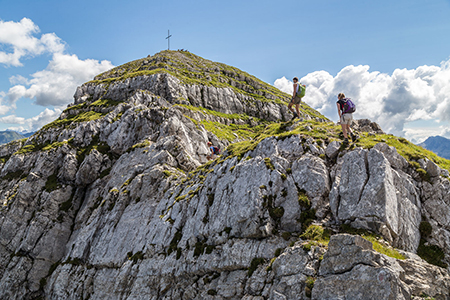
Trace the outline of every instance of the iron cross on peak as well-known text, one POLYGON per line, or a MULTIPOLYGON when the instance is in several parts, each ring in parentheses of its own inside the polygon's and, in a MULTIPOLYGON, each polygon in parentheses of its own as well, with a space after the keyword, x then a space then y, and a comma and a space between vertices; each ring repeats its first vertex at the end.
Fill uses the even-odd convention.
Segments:
POLYGON ((168 30, 168 36, 165 38, 168 39, 168 50, 170 50, 170 37, 173 35, 170 35, 170 30, 168 30))

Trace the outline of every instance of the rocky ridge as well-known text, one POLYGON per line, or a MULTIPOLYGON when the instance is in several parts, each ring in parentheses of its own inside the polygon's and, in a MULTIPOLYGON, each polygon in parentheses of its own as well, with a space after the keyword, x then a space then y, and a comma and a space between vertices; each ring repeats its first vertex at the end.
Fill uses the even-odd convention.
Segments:
POLYGON ((188 52, 166 51, 126 64, 100 75, 77 89, 74 102, 60 117, 26 140, 17 141, 0 147, 0 202, 0 299, 423 299, 427 297, 450 299, 450 278, 448 272, 450 257, 450 203, 448 162, 400 138, 384 134, 379 126, 367 120, 358 121, 355 125, 360 132, 361 139, 347 147, 341 146, 338 127, 303 103, 301 119, 292 122, 284 102, 289 96, 235 68, 205 60, 188 52), (222 155, 214 161, 206 161, 207 140, 221 146, 222 155))

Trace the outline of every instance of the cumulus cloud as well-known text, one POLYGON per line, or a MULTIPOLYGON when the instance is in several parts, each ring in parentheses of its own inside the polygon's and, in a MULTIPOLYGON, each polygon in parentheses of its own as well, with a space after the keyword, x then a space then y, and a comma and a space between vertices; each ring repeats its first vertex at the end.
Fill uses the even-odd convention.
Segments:
MULTIPOLYGON (((354 113, 355 118, 367 118, 380 124, 384 131, 402 136, 409 135, 419 136, 421 130, 405 129, 405 123, 421 120, 437 120, 441 122, 450 121, 450 60, 442 62, 440 66, 421 66, 414 70, 396 69, 391 75, 369 70, 369 66, 363 65, 355 66, 351 65, 343 68, 335 77, 325 71, 319 71, 308 74, 299 80, 308 87, 304 101, 332 120, 337 121, 338 116, 336 106, 337 94, 343 92, 355 102, 358 110, 354 113)), ((275 81, 274 85, 281 90, 291 94, 293 83, 283 77, 275 81)))
POLYGON ((55 53, 52 59, 46 69, 35 73, 31 75, 32 78, 28 80, 25 78, 17 77, 10 81, 20 83, 10 88, 6 97, 9 103, 13 103, 22 97, 25 98, 35 99, 35 104, 43 106, 63 106, 73 101, 72 97, 78 85, 90 80, 96 75, 112 68, 114 66, 108 61, 99 61, 91 59, 81 60, 74 54, 55 53))
POLYGON ((34 73, 27 77, 17 75, 9 78, 11 86, 7 92, 0 91, 0 116, 10 113, 10 115, 0 118, 0 123, 15 124, 20 128, 27 125, 29 130, 34 130, 50 121, 54 120, 61 111, 62 107, 73 101, 73 95, 78 85, 90 80, 96 75, 114 67, 110 61, 100 61, 92 59, 79 59, 77 55, 66 53, 66 44, 54 33, 47 33, 39 36, 39 27, 26 17, 18 22, 0 20, 0 63, 8 67, 23 66, 23 59, 39 56, 45 54, 51 54, 51 59, 45 69, 34 73), (34 118, 24 119, 15 115, 16 103, 22 98, 28 98, 33 100, 36 105, 53 107, 55 109, 47 109, 34 118))
POLYGON ((27 131, 35 131, 47 124, 57 119, 62 112, 62 110, 57 108, 51 109, 46 108, 43 112, 34 117, 26 119, 22 117, 19 117, 15 115, 9 115, 4 117, 0 117, 0 123, 9 124, 16 124, 21 126, 10 127, 9 129, 20 131, 26 130, 27 131))
POLYGON ((46 52, 55 53, 64 51, 65 47, 64 43, 54 33, 44 34, 39 38, 38 38, 33 35, 39 33, 39 27, 36 25, 28 18, 23 18, 21 21, 17 22, 10 21, 6 22, 0 20, 0 44, 6 45, 10 52, 0 51, 0 63, 4 64, 7 66, 22 66, 21 60, 23 57, 40 55, 46 52))

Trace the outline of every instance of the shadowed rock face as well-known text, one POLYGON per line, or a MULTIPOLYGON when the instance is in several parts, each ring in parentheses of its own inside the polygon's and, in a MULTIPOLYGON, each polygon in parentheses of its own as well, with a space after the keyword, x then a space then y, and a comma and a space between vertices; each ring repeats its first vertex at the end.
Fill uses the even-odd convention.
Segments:
POLYGON ((440 175, 446 172, 429 160, 421 160, 421 166, 430 174, 429 181, 423 181, 415 170, 393 147, 380 143, 371 148, 342 149, 339 141, 307 136, 316 130, 321 134, 327 120, 304 105, 300 121, 287 123, 272 134, 266 134, 276 123, 269 122, 290 118, 285 105, 275 101, 281 97, 249 74, 198 58, 206 66, 205 73, 224 85, 220 86, 200 81, 186 83, 186 71, 173 69, 181 62, 194 74, 200 68, 189 53, 171 52, 142 60, 141 64, 115 69, 78 88, 74 104, 64 111, 59 119, 45 127, 29 139, 0 147, 0 202, 0 299, 195 299, 362 299, 409 299, 426 295, 439 299, 448 299, 450 282, 447 270, 427 263, 415 254, 423 240, 444 250, 444 263, 449 261, 449 180, 440 175), (400 248, 407 260, 398 260, 374 251, 370 242, 357 235, 333 234, 328 246, 301 235, 311 221, 337 232, 341 223, 375 232, 396 248, 400 248), (207 161, 207 140, 221 147, 223 156, 212 162, 207 161), (250 132, 262 126, 267 127, 254 137, 242 135, 243 127, 250 132), (425 219, 431 229, 422 237, 419 228, 425 219), (159 63, 172 73, 154 71, 159 63), (129 68, 143 73, 127 77, 129 68), (228 132, 231 137, 221 135, 217 128, 228 132))

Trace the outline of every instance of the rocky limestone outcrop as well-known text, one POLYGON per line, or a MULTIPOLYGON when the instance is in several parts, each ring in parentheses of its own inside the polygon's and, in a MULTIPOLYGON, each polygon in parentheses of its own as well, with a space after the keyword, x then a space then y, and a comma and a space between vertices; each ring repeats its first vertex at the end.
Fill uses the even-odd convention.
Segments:
POLYGON ((344 235, 332 236, 319 270, 319 276, 315 283, 312 292, 312 299, 422 299, 430 295, 435 299, 449 299, 450 283, 448 273, 440 268, 428 264, 415 255, 410 255, 406 260, 398 260, 385 256, 373 251, 372 243, 358 236, 344 235))
POLYGON ((324 137, 328 125, 305 112, 302 119, 279 126, 273 122, 253 140, 237 135, 227 139, 206 125, 258 127, 264 115, 269 120, 284 119, 286 107, 270 101, 251 106, 244 105, 246 97, 235 93, 233 89, 181 84, 173 75, 157 73, 120 80, 109 85, 89 83, 77 90, 75 104, 64 111, 59 120, 48 125, 19 146, 7 145, 0 147, 3 158, 0 173, 0 299, 310 299, 417 299, 425 295, 439 299, 448 299, 450 280, 445 264, 450 262, 449 195, 450 184, 445 171, 431 161, 423 159, 418 163, 429 176, 424 179, 423 175, 393 148, 382 142, 369 149, 360 147, 344 148, 339 141, 324 137), (378 233, 389 245, 399 248, 406 260, 395 259, 374 251, 370 242, 357 235, 340 234, 341 224, 378 233), (441 268, 427 263, 415 254, 434 246, 442 251, 441 268), (332 233, 329 245, 305 234, 311 224, 320 228, 326 228, 332 233), (214 161, 206 160, 208 140, 223 148, 223 155, 214 161), (184 97, 189 105, 178 105, 184 97))

